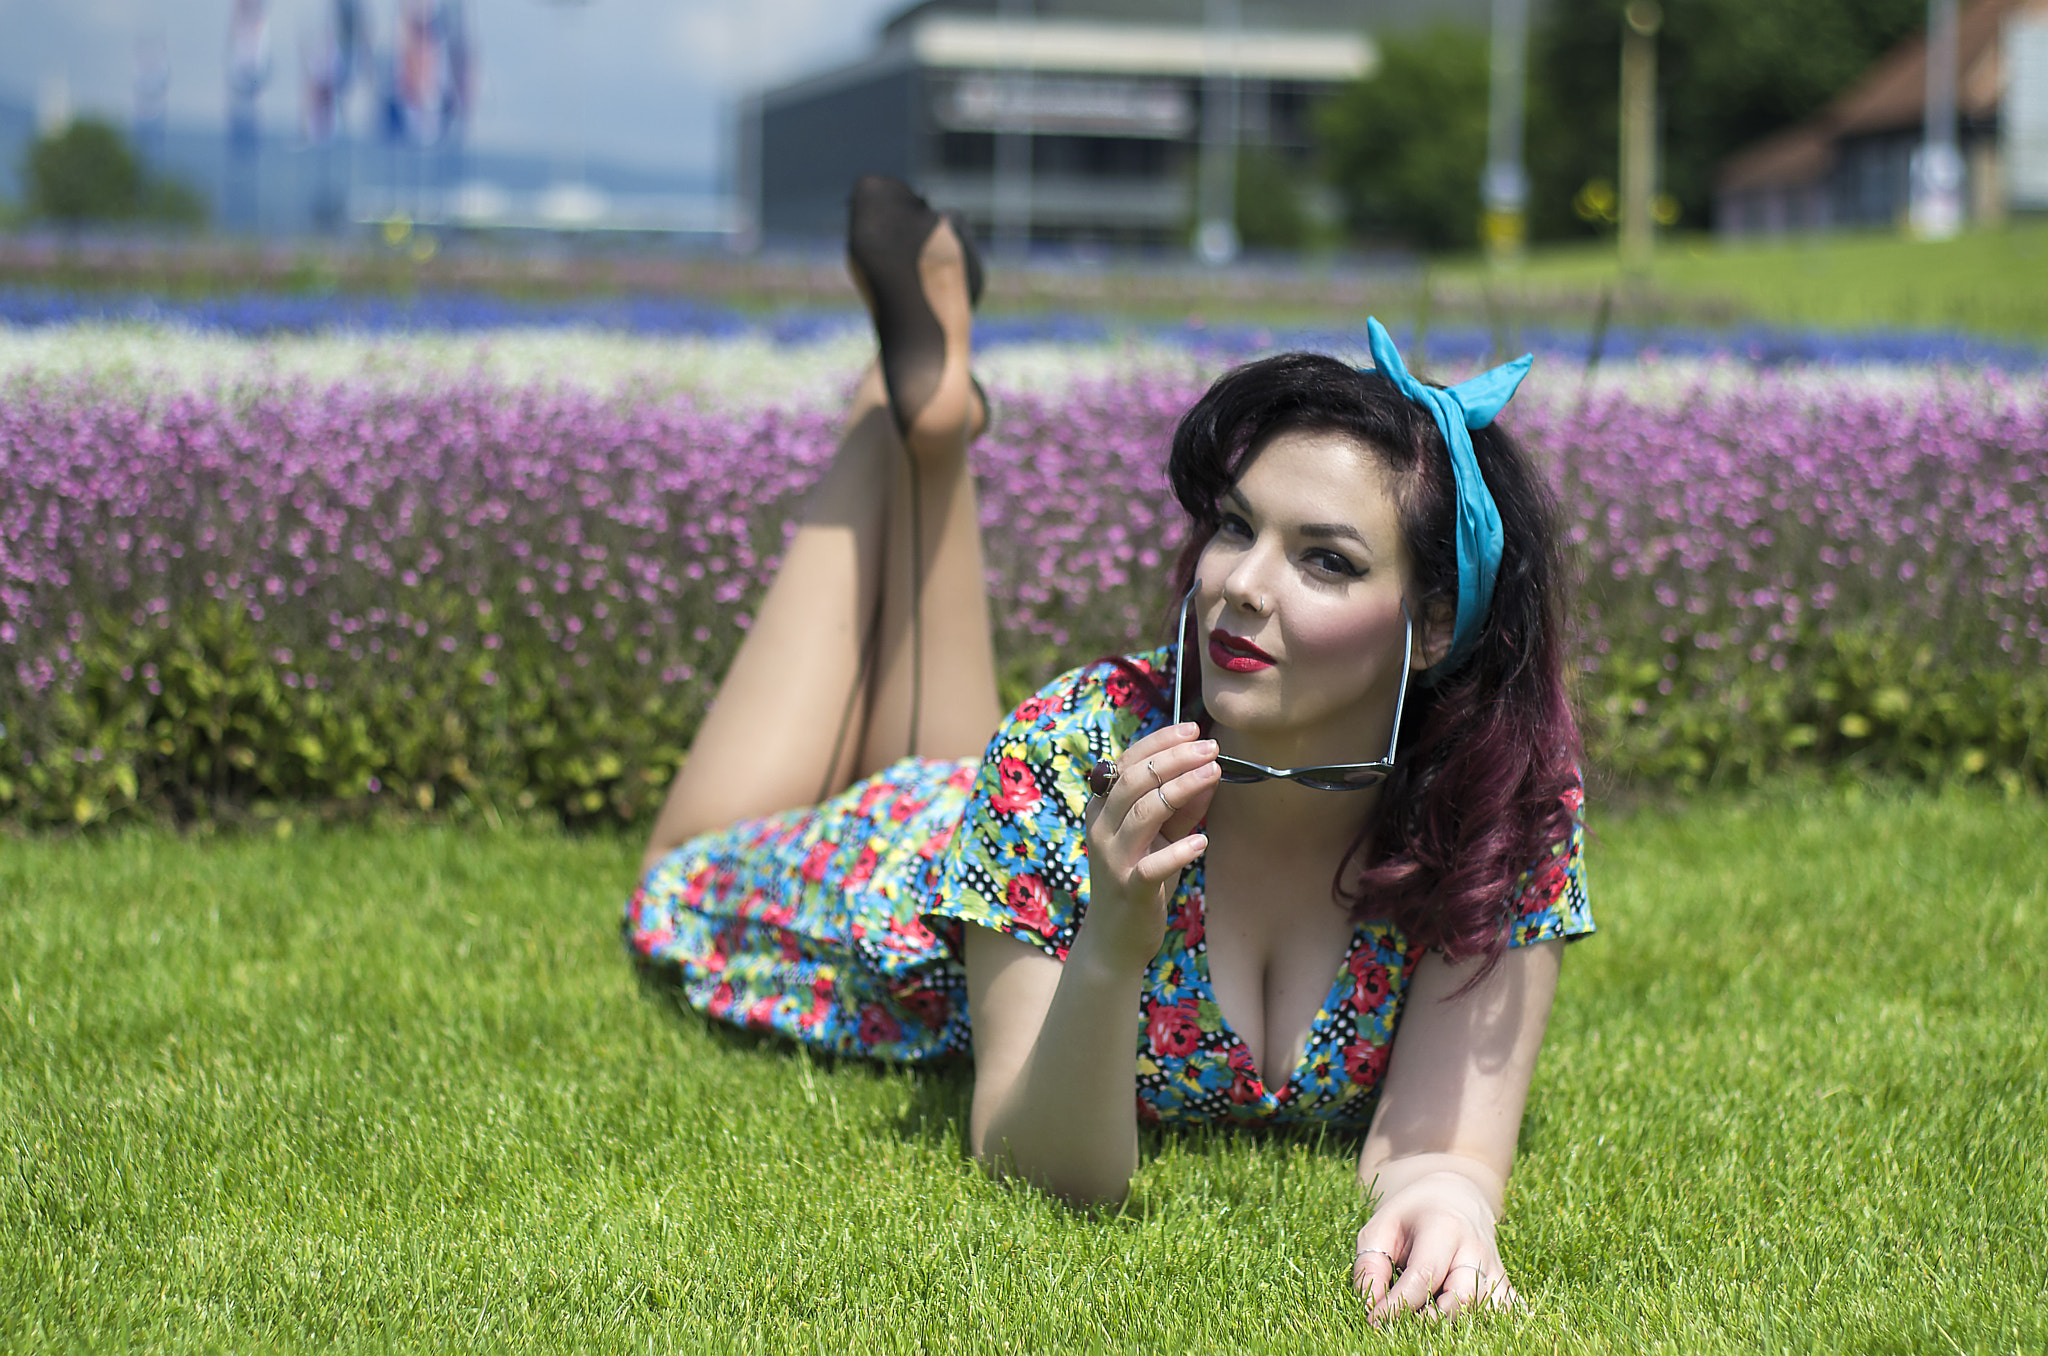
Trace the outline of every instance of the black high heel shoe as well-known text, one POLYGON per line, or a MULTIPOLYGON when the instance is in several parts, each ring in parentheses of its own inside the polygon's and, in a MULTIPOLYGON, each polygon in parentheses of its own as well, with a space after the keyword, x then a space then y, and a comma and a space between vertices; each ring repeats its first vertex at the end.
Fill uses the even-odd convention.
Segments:
MULTIPOLYGON (((856 181, 849 198, 848 258, 868 296, 879 341, 883 378, 898 431, 906 435, 915 419, 936 394, 944 369, 946 336, 923 290, 919 262, 924 247, 942 222, 951 226, 961 247, 971 308, 979 300, 986 280, 982 261, 959 213, 940 214, 899 179, 870 174, 856 181)), ((981 395, 986 418, 986 396, 981 395)))

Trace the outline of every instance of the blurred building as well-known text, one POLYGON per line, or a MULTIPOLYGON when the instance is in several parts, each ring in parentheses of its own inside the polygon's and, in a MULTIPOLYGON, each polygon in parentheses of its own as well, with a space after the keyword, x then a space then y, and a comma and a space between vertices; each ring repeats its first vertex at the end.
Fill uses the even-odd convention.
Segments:
POLYGON ((1235 0, 923 0, 889 19, 869 57, 751 98, 741 113, 740 181, 743 214, 768 238, 819 238, 842 233, 847 187, 859 173, 882 172, 908 180, 938 206, 962 211, 978 234, 1047 241, 1141 244, 1185 243, 1193 223, 1195 182, 1203 138, 1223 109, 1212 100, 1231 99, 1231 139, 1249 152, 1275 157, 1312 183, 1312 117, 1320 100, 1372 71, 1377 57, 1366 27, 1436 19, 1483 19, 1488 1, 1235 0), (1211 26, 1221 12, 1235 22, 1211 26))
MULTIPOLYGON (((1889 227, 1905 218, 1911 199, 1911 162, 1923 139, 1927 62, 1925 38, 1915 36, 1888 53, 1855 85, 1813 117, 1744 149, 1724 162, 1716 182, 1716 232, 1730 236, 1849 227, 1889 227)), ((1966 0, 1959 13, 1957 78, 1958 132, 1964 171, 1963 202, 1968 219, 1986 224, 2003 219, 2009 211, 2048 211, 2048 0, 1966 0)))

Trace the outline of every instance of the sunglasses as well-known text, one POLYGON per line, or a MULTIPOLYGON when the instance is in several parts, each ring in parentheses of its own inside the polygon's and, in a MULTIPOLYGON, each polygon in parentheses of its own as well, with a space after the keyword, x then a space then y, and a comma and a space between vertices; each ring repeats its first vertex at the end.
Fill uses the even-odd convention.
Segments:
MULTIPOLYGON (((1224 783, 1253 783, 1282 778, 1313 789, 1335 791, 1368 789, 1383 784, 1394 768, 1412 654, 1412 620, 1403 597, 1404 649, 1401 684, 1398 694, 1387 756, 1374 762, 1308 766, 1286 769, 1279 769, 1219 754, 1218 761, 1224 783)), ((1180 611, 1173 700, 1175 725, 1183 721, 1182 680, 1186 670, 1186 642, 1190 609, 1201 582, 1197 579, 1183 601, 1180 611)))

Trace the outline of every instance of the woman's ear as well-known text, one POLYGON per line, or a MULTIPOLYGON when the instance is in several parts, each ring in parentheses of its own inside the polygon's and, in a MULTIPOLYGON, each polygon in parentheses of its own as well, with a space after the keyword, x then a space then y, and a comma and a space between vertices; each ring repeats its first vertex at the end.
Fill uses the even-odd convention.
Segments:
POLYGON ((1415 672, 1422 672, 1440 663, 1450 650, 1455 632, 1455 609, 1450 600, 1440 597, 1429 600, 1424 606, 1411 668, 1415 672))

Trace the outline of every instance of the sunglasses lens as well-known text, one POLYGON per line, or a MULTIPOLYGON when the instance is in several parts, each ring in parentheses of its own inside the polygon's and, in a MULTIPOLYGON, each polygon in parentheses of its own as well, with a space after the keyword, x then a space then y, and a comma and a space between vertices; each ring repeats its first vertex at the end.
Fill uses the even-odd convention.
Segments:
POLYGON ((1312 789, 1337 791, 1341 790, 1366 789, 1385 781, 1386 772, 1375 768, 1332 768, 1305 769, 1294 775, 1293 780, 1312 789))
POLYGON ((1254 783, 1268 780, 1268 774, 1239 760, 1218 756, 1218 764, 1222 781, 1232 783, 1254 783))

